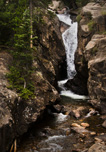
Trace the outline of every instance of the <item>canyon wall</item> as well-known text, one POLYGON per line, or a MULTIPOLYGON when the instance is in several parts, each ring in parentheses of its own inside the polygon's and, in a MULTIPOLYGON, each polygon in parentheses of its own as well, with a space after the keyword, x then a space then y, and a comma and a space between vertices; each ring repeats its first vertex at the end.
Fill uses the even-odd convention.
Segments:
MULTIPOLYGON (((85 87, 84 85, 82 91, 85 89, 87 90, 88 88, 89 101, 93 106, 100 110, 102 114, 106 114, 106 67, 105 69, 106 63, 106 10, 106 5, 105 1, 101 1, 100 3, 96 3, 92 2, 83 7, 80 15, 79 16, 79 42, 78 49, 77 49, 75 62, 76 64, 77 74, 76 78, 79 80, 84 80, 81 82, 86 82, 86 83, 85 87)), ((74 84, 74 80, 70 83, 74 84)), ((75 88, 73 91, 77 92, 76 91, 75 88)), ((79 93, 80 95, 80 90, 79 93)))

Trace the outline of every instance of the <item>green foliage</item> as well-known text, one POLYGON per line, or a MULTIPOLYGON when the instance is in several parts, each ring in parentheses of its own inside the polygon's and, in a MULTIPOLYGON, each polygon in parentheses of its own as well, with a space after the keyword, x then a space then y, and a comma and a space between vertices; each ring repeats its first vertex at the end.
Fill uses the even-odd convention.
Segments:
POLYGON ((35 7, 33 21, 34 19, 34 23, 39 24, 44 24, 43 16, 44 16, 43 8, 42 11, 40 7, 35 7))
MULTIPOLYGON (((10 45, 12 45, 14 49, 11 51, 9 52, 12 54, 13 58, 13 64, 10 68, 10 73, 7 74, 8 79, 10 83, 10 84, 9 88, 11 89, 15 88, 16 90, 23 99, 26 100, 30 98, 33 98, 34 94, 34 86, 31 79, 31 75, 33 71, 32 66, 33 58, 32 53, 32 49, 30 49, 30 36, 31 32, 30 21, 30 16, 28 7, 27 2, 27 0, 17 0, 15 4, 15 2, 13 2, 7 5, 6 11, 4 14, 6 17, 10 15, 11 14, 13 18, 12 17, 11 21, 9 20, 11 26, 8 29, 10 28, 12 32, 10 35, 13 35, 11 39, 13 43, 10 45), (10 12, 8 13, 7 14, 7 9, 10 12)), ((2 27, 4 26, 5 22, 2 22, 2 27)), ((9 27, 8 26, 6 22, 5 28, 9 27)), ((4 42, 6 42, 6 40, 4 37, 4 42)), ((6 19, 5 17, 4 21, 6 19)), ((37 38, 36 36, 35 38, 37 38)), ((2 34, 1 35, 2 37, 2 34)))
POLYGON ((29 49, 30 41, 30 22, 29 9, 26 9, 24 13, 23 12, 23 16, 20 26, 14 29, 14 30, 16 34, 15 33, 14 38, 15 44, 14 45, 17 50, 18 48, 18 51, 20 51, 24 49, 29 49))
POLYGON ((14 43, 13 39, 16 27, 17 28, 18 28, 22 21, 23 14, 26 9, 28 6, 28 0, 12 0, 7 2, 6 0, 0 0, 0 41, 1 39, 0 44, 7 44, 8 42, 8 45, 13 45, 13 41, 14 43))
POLYGON ((103 31, 102 34, 105 35, 106 35, 106 31, 103 31))
POLYGON ((22 90, 20 94, 20 96, 26 100, 30 98, 34 97, 33 92, 26 88, 22 90))
POLYGON ((82 18, 83 17, 79 14, 76 19, 77 19, 78 24, 82 18))
POLYGON ((53 12, 48 10, 49 17, 52 19, 57 16, 56 15, 54 12, 53 12))
POLYGON ((102 10, 102 15, 105 16, 106 16, 106 10, 102 10))
POLYGON ((30 74, 33 72, 27 69, 28 71, 23 70, 22 72, 23 68, 20 68, 15 66, 11 66, 10 69, 10 73, 7 74, 7 77, 10 83, 11 84, 7 87, 10 89, 11 89, 15 88, 21 97, 26 100, 26 99, 33 98, 34 96, 33 91, 34 93, 34 86, 30 79, 30 74))
POLYGON ((106 35, 106 31, 97 31, 96 34, 99 34, 106 35))
POLYGON ((93 31, 94 25, 95 27, 95 22, 92 20, 90 20, 88 24, 89 30, 92 31, 93 31))

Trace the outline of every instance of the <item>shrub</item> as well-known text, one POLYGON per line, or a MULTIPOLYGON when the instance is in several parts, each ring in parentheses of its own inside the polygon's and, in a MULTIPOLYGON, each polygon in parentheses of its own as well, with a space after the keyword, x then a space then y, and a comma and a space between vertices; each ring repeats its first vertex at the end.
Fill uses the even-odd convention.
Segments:
POLYGON ((93 20, 90 20, 88 24, 89 30, 92 31, 94 27, 95 23, 93 20))
POLYGON ((83 17, 79 14, 76 19, 77 19, 78 24, 82 18, 83 17))
POLYGON ((14 49, 11 53, 13 57, 13 64, 10 68, 10 72, 7 76, 10 83, 10 84, 9 88, 13 89, 14 87, 16 90, 19 94, 24 100, 31 98, 34 94, 34 87, 31 81, 31 73, 33 72, 32 67, 33 57, 32 53, 32 49, 30 49, 30 20, 29 9, 26 9, 24 13, 23 12, 23 17, 19 27, 15 28, 14 43, 14 49))
POLYGON ((20 96, 26 100, 33 97, 34 96, 33 92, 26 88, 23 88, 23 89, 20 94, 20 96))
POLYGON ((52 19, 57 16, 56 15, 54 12, 48 10, 48 13, 51 19, 52 19))

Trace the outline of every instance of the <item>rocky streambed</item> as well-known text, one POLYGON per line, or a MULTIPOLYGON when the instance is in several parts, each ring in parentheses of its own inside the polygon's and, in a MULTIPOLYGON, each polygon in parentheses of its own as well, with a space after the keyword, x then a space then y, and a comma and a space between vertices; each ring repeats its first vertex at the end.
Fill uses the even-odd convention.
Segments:
POLYGON ((62 99, 60 103, 60 105, 55 105, 51 108, 48 108, 48 109, 45 113, 44 117, 38 120, 29 130, 27 134, 25 134, 19 142, 18 148, 18 152, 95 152, 104 152, 106 151, 106 147, 105 143, 106 139, 106 129, 102 126, 104 118, 100 116, 99 112, 94 110, 87 102, 86 100, 73 100, 70 98, 66 97, 62 97, 62 99))

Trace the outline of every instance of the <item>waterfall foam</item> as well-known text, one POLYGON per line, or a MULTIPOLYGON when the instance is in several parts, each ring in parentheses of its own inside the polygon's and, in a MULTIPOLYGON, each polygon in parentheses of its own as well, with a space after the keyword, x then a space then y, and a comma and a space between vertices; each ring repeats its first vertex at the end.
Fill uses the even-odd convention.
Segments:
POLYGON ((82 95, 78 95, 69 90, 63 90, 65 91, 61 91, 60 95, 66 96, 70 97, 74 99, 80 99, 84 100, 88 98, 87 97, 82 95))
POLYGON ((61 113, 59 113, 56 118, 56 122, 60 123, 65 121, 70 117, 67 115, 65 115, 61 113))

